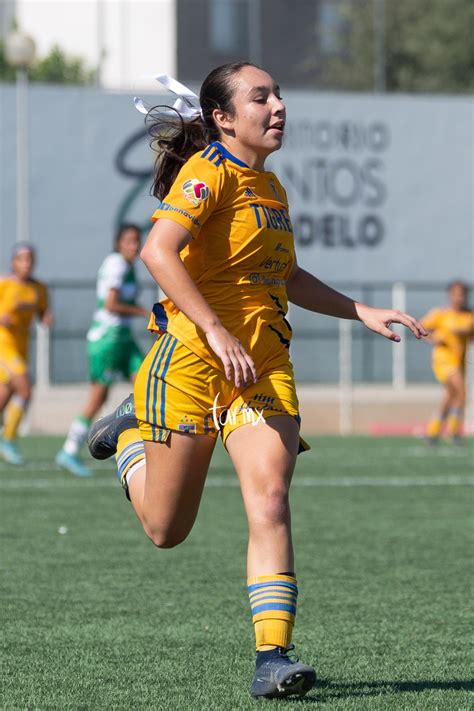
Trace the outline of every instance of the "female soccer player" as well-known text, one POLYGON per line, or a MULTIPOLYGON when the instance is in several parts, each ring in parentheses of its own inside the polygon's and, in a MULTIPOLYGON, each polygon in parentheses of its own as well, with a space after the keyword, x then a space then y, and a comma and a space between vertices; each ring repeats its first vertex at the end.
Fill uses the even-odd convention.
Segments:
POLYGON ((0 279, 0 414, 4 412, 4 421, 3 438, 0 442, 0 454, 9 464, 18 465, 23 464, 23 458, 17 448, 15 441, 18 429, 31 397, 32 387, 28 369, 28 358, 30 326, 36 315, 45 326, 51 326, 52 317, 48 307, 48 298, 46 286, 32 277, 35 261, 35 253, 32 245, 22 242, 16 244, 13 249, 10 275, 0 279))
MULTIPOLYGON (((178 116, 172 133, 159 116, 152 132, 160 147, 153 192, 162 202, 152 217, 155 222, 140 256, 168 298, 153 308, 151 328, 160 334, 140 369, 135 386, 136 420, 131 396, 111 415, 98 421, 92 428, 88 442, 92 455, 103 459, 116 451, 119 478, 148 537, 159 547, 170 548, 184 541, 194 524, 217 435, 221 436, 238 475, 249 525, 248 562, 248 588, 256 637, 257 667, 251 690, 253 697, 274 697, 305 693, 314 685, 315 669, 288 658, 298 594, 292 545, 288 493, 297 454, 308 446, 299 437, 298 404, 289 352, 291 329, 285 317, 288 300, 312 311, 360 320, 369 328, 393 340, 400 340, 389 328, 391 322, 405 323, 419 339, 424 330, 410 315, 367 307, 333 290, 299 267, 295 257, 292 228, 285 190, 273 173, 265 171, 265 158, 281 147, 285 128, 285 107, 278 87, 268 73, 247 62, 218 66, 204 81, 200 94, 201 115, 187 123, 178 116)), ((183 97, 181 106, 189 106, 189 97, 183 97)))
POLYGON ((453 443, 461 442, 461 436, 466 395, 465 372, 466 356, 468 341, 474 337, 474 311, 467 306, 468 288, 463 281, 454 281, 448 285, 448 294, 449 306, 442 308, 435 308, 422 319, 423 326, 431 334, 429 339, 433 346, 432 357, 432 369, 437 380, 444 385, 444 393, 439 409, 427 425, 426 436, 429 442, 437 443, 445 426, 447 435, 453 443))
POLYGON ((148 311, 136 303, 138 291, 134 268, 134 263, 138 256, 141 244, 141 231, 135 224, 123 224, 118 229, 114 242, 114 251, 106 257, 98 272, 96 295, 97 301, 92 323, 87 335, 87 350, 89 362, 90 386, 88 399, 81 413, 72 422, 65 442, 56 457, 56 463, 62 468, 78 476, 88 476, 93 472, 79 459, 79 451, 87 436, 91 422, 107 399, 110 387, 117 378, 122 376, 133 383, 143 359, 142 354, 132 335, 131 328, 131 317, 148 316, 148 311))

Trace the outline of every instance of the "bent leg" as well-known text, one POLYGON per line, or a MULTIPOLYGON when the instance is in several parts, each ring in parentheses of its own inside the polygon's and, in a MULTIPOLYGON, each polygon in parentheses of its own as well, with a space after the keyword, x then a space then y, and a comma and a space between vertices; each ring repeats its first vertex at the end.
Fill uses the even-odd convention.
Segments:
POLYGON ((81 417, 86 419, 92 421, 101 408, 105 403, 107 399, 109 391, 109 386, 98 382, 91 382, 87 401, 81 412, 81 417))
POLYGON ((11 384, 11 380, 4 382, 0 382, 0 414, 3 413, 13 393, 13 390, 11 384))
MULTIPOLYGON (((184 540, 192 529, 198 510, 210 461, 216 440, 206 435, 194 435, 172 432, 165 443, 144 442, 145 454, 142 467, 138 464, 128 483, 129 496, 135 511, 147 535, 156 546, 166 548, 176 546, 184 540)), ((139 433, 136 429, 138 442, 139 433)))
POLYGON ((65 440, 61 450, 57 453, 55 461, 57 465, 73 474, 77 476, 89 476, 93 473, 91 469, 83 463, 79 457, 80 451, 87 438, 91 425, 92 420, 108 398, 109 386, 98 382, 92 381, 89 388, 87 401, 80 414, 75 417, 70 426, 65 440))
POLYGON ((433 414, 426 427, 426 436, 431 442, 436 442, 440 436, 445 423, 447 419, 455 397, 455 391, 449 380, 444 385, 444 389, 441 403, 438 410, 433 414))
POLYGON ((66 454, 75 458, 79 453, 82 446, 86 440, 92 421, 107 399, 109 388, 108 386, 97 382, 92 382, 90 385, 87 401, 80 414, 75 417, 71 424, 65 441, 62 448, 66 454))
POLYGON ((450 377, 448 384, 452 393, 448 418, 447 421, 447 435, 455 440, 459 438, 462 430, 465 403, 466 399, 465 373, 461 370, 456 370, 450 377))
POLYGON ((28 406, 31 395, 32 388, 30 379, 27 373, 20 375, 16 375, 12 378, 11 385, 13 391, 5 411, 4 420, 4 429, 3 436, 5 440, 10 441, 15 439, 21 422, 28 406))

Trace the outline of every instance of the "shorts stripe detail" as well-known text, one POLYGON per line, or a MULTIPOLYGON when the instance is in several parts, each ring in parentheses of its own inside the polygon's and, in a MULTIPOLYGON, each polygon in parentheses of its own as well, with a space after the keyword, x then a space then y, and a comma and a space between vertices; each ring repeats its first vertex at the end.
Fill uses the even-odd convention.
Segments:
POLYGON ((159 372, 162 366, 162 363, 173 338, 169 333, 166 343, 160 353, 160 357, 154 369, 151 373, 153 380, 153 398, 151 412, 148 420, 152 425, 152 430, 153 440, 155 439, 157 422, 156 417, 156 408, 158 385, 158 381, 161 377, 159 372))
MULTIPOLYGON (((164 395, 165 387, 164 378, 168 369, 172 353, 177 343, 177 339, 170 335, 167 342, 162 352, 154 373, 153 400, 151 417, 152 429, 152 436, 154 441, 156 438, 156 429, 158 425, 156 409, 157 409, 158 386, 160 380, 162 381, 161 396, 162 400, 161 405, 161 410, 163 410, 164 404, 164 395)), ((161 418, 164 419, 163 413, 161 418)))
POLYGON ((161 376, 162 380, 161 399, 161 406, 160 410, 161 422, 161 427, 166 429, 165 420, 165 405, 166 385, 165 378, 171 359, 172 355, 177 343, 177 339, 174 339, 174 342, 169 350, 166 362, 161 376))
POLYGON ((158 347, 154 357, 149 371, 146 390, 146 421, 150 422, 150 397, 151 385, 155 369, 155 364, 164 348, 165 348, 171 336, 169 335, 162 336, 162 340, 158 347))
POLYGON ((168 336, 163 336, 161 342, 158 347, 154 357, 150 368, 147 382, 146 395, 146 420, 149 421, 149 406, 150 392, 152 379, 152 375, 154 368, 155 363, 165 343, 168 336))

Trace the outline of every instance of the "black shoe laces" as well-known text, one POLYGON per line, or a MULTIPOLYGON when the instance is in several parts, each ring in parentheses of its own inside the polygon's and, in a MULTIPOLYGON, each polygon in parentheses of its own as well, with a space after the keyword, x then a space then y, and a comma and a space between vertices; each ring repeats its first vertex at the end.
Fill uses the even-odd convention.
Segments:
POLYGON ((286 649, 284 648, 280 648, 281 652, 281 656, 289 660, 290 662, 295 663, 299 662, 299 657, 295 654, 290 654, 292 655, 287 654, 295 649, 295 645, 294 644, 290 644, 286 649))

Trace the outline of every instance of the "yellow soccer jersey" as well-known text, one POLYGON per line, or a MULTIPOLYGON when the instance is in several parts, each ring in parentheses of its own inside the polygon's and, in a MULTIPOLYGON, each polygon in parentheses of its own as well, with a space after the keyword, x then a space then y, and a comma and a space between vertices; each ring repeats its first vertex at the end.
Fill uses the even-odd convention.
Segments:
POLYGON ((12 348, 18 351, 26 359, 28 347, 30 325, 35 315, 41 316, 48 308, 47 290, 45 285, 33 279, 23 283, 13 276, 8 276, 0 279, 0 317, 6 317, 9 321, 8 325, 0 325, 0 346, 12 348))
MULTIPOLYGON (((256 364, 257 372, 264 370, 266 362, 281 350, 282 359, 287 360, 291 336, 291 328, 285 317, 287 309, 286 281, 291 272, 295 257, 293 233, 285 191, 273 173, 254 171, 232 155, 220 143, 216 142, 189 158, 179 173, 170 191, 152 217, 154 221, 163 218, 171 219, 187 228, 194 238, 181 253, 181 258, 197 287, 228 331, 239 339, 256 364)), ((222 365, 208 345, 204 333, 189 320, 168 298, 162 302, 164 310, 156 304, 149 325, 152 331, 167 330, 192 351, 211 364, 222 369, 222 365)))
POLYGON ((463 311, 457 311, 448 308, 444 309, 439 308, 431 310, 422 320, 423 326, 432 333, 435 340, 440 342, 433 349, 433 365, 447 363, 456 368, 464 368, 468 341, 474 337, 474 311, 467 310, 463 311))

